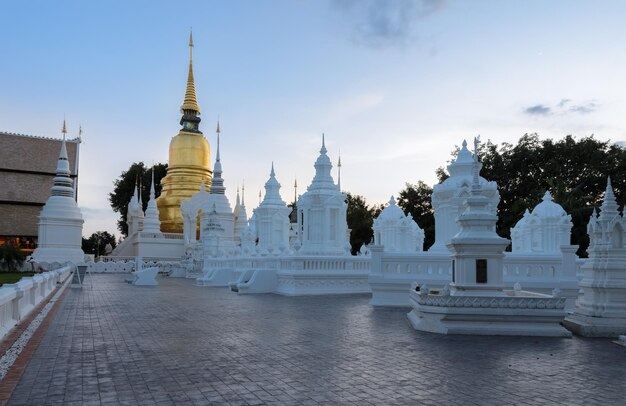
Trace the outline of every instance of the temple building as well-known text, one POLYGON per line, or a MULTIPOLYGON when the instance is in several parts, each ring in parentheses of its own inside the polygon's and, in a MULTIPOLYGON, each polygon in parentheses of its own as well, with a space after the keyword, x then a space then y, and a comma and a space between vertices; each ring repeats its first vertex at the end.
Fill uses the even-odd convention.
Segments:
POLYGON ((331 174, 332 165, 325 146, 324 136, 322 136, 322 144, 319 155, 314 165, 315 169, 315 175, 306 192, 300 196, 297 203, 298 215, 298 229, 302 231, 300 238, 301 247, 298 253, 310 255, 348 255, 350 250, 349 236, 350 232, 347 225, 347 211, 346 194, 340 191, 340 184, 335 184, 331 174))
MULTIPOLYGON (((10 243, 17 246, 29 255, 36 248, 38 231, 38 216, 48 197, 56 174, 56 164, 63 140, 59 139, 0 132, 0 244, 10 243)), ((66 149, 70 166, 69 176, 74 184, 75 199, 78 191, 78 164, 81 139, 80 135, 75 138, 66 140, 66 149)))
POLYGON ((253 210, 254 214, 254 227, 257 233, 259 252, 263 255, 272 254, 277 255, 281 253, 285 253, 289 247, 289 228, 290 230, 289 216, 290 210, 282 199, 279 192, 281 186, 275 177, 274 164, 272 163, 269 180, 265 183, 265 196, 259 206, 253 210))
MULTIPOLYGON (((472 154, 467 148, 467 142, 464 140, 455 160, 448 165, 447 169, 450 176, 441 183, 433 187, 432 202, 435 218, 435 242, 429 250, 431 252, 448 252, 446 243, 458 233, 460 227, 456 220, 465 210, 465 202, 468 197, 472 181, 472 170, 474 163, 474 158, 472 154)), ((500 198, 496 183, 479 177, 481 192, 488 200, 488 210, 496 216, 498 203, 500 198)), ((479 171, 482 167, 482 163, 478 162, 479 171)))
POLYGON ((200 117, 200 108, 197 102, 193 70, 193 62, 192 57, 193 41, 191 33, 189 42, 190 52, 189 68, 186 91, 181 110, 182 116, 180 122, 182 127, 177 135, 170 141, 167 175, 161 180, 162 190, 156 202, 158 207, 161 226, 161 231, 171 233, 183 233, 183 219, 181 211, 181 203, 200 191, 202 183, 210 187, 212 174, 210 168, 210 148, 207 140, 199 129, 200 117))

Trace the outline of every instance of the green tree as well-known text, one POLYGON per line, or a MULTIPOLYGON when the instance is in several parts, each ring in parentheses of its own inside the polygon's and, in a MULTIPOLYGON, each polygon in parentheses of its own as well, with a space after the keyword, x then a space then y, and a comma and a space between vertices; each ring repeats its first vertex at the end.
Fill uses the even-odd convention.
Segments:
POLYGON ((25 253, 17 246, 9 243, 0 246, 0 263, 2 263, 3 267, 6 267, 9 272, 14 272, 18 270, 24 262, 26 257, 25 253))
POLYGON ((425 235, 424 246, 424 251, 434 244, 435 238, 435 232, 434 213, 431 202, 433 189, 422 181, 419 181, 415 184, 406 183, 405 187, 399 194, 397 199, 398 205, 404 211, 405 215, 410 213, 413 218, 424 231, 425 235))
POLYGON ((524 134, 516 145, 504 143, 499 147, 489 142, 482 145, 478 155, 483 165, 481 176, 497 183, 501 199, 498 209, 499 218, 497 226, 498 234, 510 239, 510 230, 521 218, 526 209, 531 209, 540 202, 545 192, 549 190, 555 199, 573 219, 572 237, 572 244, 580 245, 579 255, 585 255, 588 244, 586 226, 592 210, 601 204, 606 186, 607 176, 612 175, 612 183, 620 206, 624 206, 626 186, 626 151, 608 141, 604 142, 596 140, 593 136, 577 139, 571 136, 555 141, 551 139, 540 140, 538 134, 524 134))
POLYGON ((373 230, 372 230, 375 208, 369 207, 363 197, 358 195, 353 195, 349 193, 347 195, 347 224, 351 231, 350 236, 351 251, 352 255, 356 255, 362 245, 370 242, 373 236, 373 230))
POLYGON ((161 180, 166 174, 167 168, 166 164, 157 163, 152 167, 146 167, 142 161, 131 165, 128 170, 122 172, 119 178, 114 181, 114 189, 109 195, 109 201, 113 210, 120 214, 120 219, 117 221, 118 229, 125 237, 128 233, 127 220, 127 212, 128 204, 135 191, 138 181, 141 187, 141 196, 143 204, 143 210, 147 209, 152 173, 152 168, 154 168, 155 191, 155 196, 158 197, 161 192, 161 180))
POLYGON ((116 237, 106 231, 97 231, 88 238, 82 238, 82 249, 85 254, 95 254, 98 256, 105 255, 106 253, 105 248, 107 244, 110 244, 112 248, 115 248, 117 245, 116 237))

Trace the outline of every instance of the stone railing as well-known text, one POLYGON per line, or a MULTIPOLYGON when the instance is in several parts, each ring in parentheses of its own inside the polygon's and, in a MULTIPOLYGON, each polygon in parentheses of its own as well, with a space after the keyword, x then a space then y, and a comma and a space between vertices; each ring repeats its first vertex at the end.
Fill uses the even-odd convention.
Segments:
POLYGON ((266 269, 285 270, 309 272, 323 272, 344 271, 369 272, 370 268, 370 257, 364 257, 351 256, 339 257, 297 256, 291 257, 253 257, 215 258, 208 258, 203 261, 204 270, 224 268, 241 269, 266 269))
POLYGON ((138 236, 142 239, 150 239, 159 238, 171 240, 183 240, 184 238, 183 234, 175 233, 153 233, 141 231, 138 236))
POLYGON ((6 284, 0 287, 0 340, 22 319, 26 317, 34 308, 51 294, 55 289, 57 285, 64 282, 74 269, 74 265, 69 265, 55 270, 33 275, 32 277, 24 277, 16 283, 12 284, 6 284))
MULTIPOLYGON (((506 284, 511 285, 518 281, 522 284, 533 282, 544 282, 569 280, 574 283, 580 274, 580 267, 584 260, 579 260, 575 255, 575 247, 563 247, 563 255, 517 255, 506 252, 503 263, 503 278, 506 284)), ((377 273, 391 278, 424 279, 426 283, 434 283, 438 282, 445 283, 451 280, 452 266, 451 256, 445 255, 422 253, 409 254, 389 253, 379 253, 373 250, 372 263, 372 274, 377 273)))
MULTIPOLYGON (((136 262, 136 257, 101 257, 101 261, 87 263, 88 269, 89 272, 98 273, 128 273, 135 270, 136 262)), ((143 267, 158 267, 163 269, 163 271, 168 271, 172 266, 180 264, 180 258, 165 259, 144 257, 143 260, 143 267)))
POLYGON ((482 297, 472 296, 450 296, 425 294, 421 294, 417 292, 411 292, 411 298, 416 301, 419 305, 437 307, 453 307, 476 308, 524 309, 563 309, 566 301, 566 297, 540 297, 537 295, 527 297, 521 296, 516 296, 492 297, 486 296, 482 297))

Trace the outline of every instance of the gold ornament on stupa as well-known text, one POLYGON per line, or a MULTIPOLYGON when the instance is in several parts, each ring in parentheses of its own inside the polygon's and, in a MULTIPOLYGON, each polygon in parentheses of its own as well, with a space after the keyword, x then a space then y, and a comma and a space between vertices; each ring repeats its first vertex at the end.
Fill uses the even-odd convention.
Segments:
POLYGON ((170 141, 167 174, 161 181, 162 189, 160 197, 156 201, 158 208, 162 232, 183 233, 183 220, 180 207, 183 200, 187 200, 199 191, 203 182, 207 187, 211 185, 210 154, 209 143, 199 129, 200 117, 200 108, 197 101, 193 71, 193 62, 192 57, 193 41, 191 32, 189 39, 190 54, 187 84, 184 100, 181 109, 182 116, 180 123, 182 127, 177 135, 170 141))

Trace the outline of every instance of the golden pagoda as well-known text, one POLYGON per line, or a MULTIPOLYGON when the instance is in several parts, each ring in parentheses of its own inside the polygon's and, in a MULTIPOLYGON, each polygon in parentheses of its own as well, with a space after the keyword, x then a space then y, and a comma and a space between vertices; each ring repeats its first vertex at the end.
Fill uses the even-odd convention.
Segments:
POLYGON ((192 58, 193 40, 190 32, 189 44, 190 50, 189 68, 186 91, 181 110, 182 116, 180 123, 182 127, 177 135, 170 141, 167 175, 161 180, 162 189, 160 197, 156 201, 158 208, 162 232, 183 233, 183 220, 180 207, 183 200, 188 199, 200 190, 202 183, 208 186, 211 184, 210 155, 210 148, 208 142, 199 129, 200 117, 200 109, 197 102, 194 80, 192 58))

